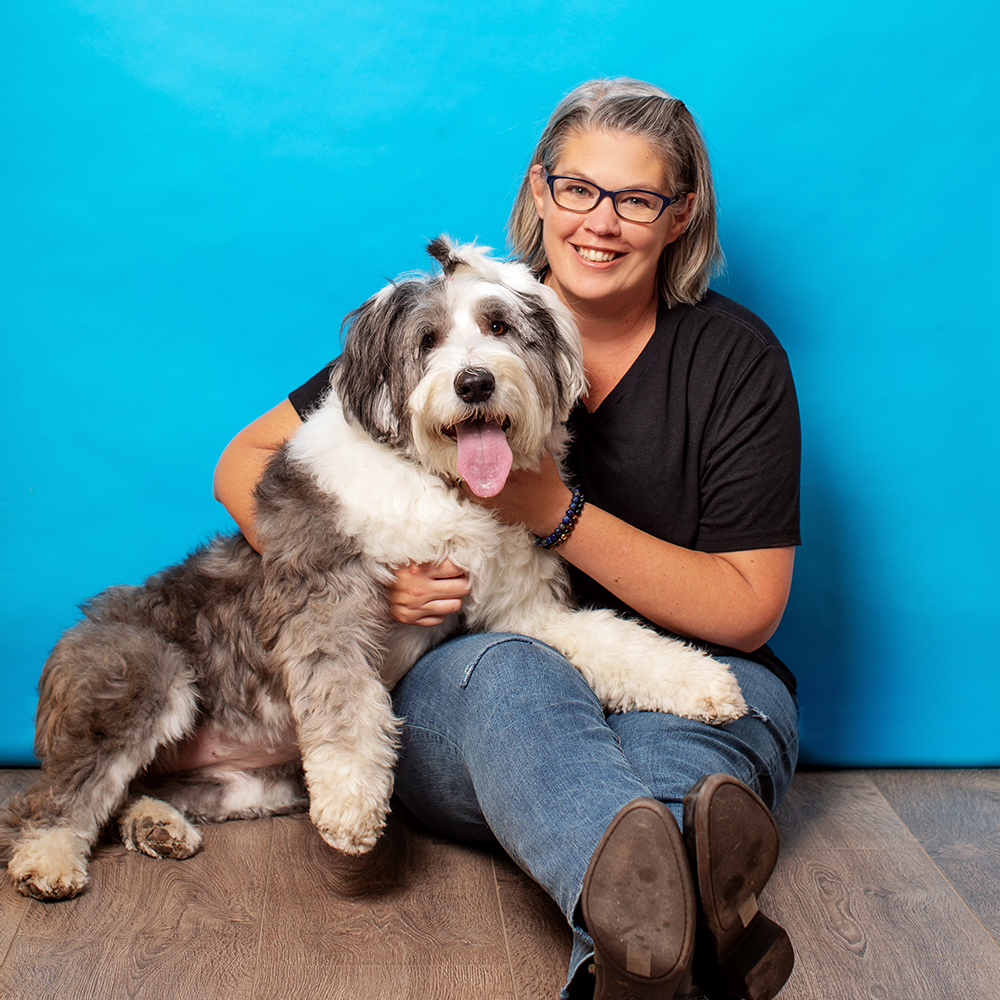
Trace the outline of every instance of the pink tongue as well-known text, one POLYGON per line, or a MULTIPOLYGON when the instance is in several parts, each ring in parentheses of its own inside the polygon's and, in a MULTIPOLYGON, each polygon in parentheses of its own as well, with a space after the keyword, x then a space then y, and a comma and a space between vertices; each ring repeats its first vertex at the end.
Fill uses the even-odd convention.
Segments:
POLYGON ((455 426, 458 448, 457 471, 475 494, 481 497, 491 497, 502 491, 512 464, 512 454, 503 431, 496 423, 479 420, 462 423, 455 426))

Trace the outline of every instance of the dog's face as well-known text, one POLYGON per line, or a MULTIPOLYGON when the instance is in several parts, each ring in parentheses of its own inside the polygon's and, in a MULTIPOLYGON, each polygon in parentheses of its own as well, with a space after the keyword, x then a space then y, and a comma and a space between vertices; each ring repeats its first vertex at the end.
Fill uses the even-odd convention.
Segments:
POLYGON ((457 246, 440 236, 427 249, 442 264, 443 275, 405 279, 386 287, 348 317, 349 331, 333 380, 345 412, 372 437, 404 451, 434 473, 447 477, 461 476, 479 496, 492 496, 501 490, 510 469, 534 467, 542 450, 560 441, 559 429, 586 385, 579 336, 570 314, 552 291, 536 281, 525 266, 489 258, 487 247, 457 246))

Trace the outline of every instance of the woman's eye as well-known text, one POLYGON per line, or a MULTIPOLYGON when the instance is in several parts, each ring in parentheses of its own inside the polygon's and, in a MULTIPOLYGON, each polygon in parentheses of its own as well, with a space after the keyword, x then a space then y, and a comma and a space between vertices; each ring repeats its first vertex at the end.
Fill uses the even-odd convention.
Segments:
POLYGON ((489 325, 490 333, 496 336, 503 336, 507 331, 507 325, 499 320, 492 320, 489 325))

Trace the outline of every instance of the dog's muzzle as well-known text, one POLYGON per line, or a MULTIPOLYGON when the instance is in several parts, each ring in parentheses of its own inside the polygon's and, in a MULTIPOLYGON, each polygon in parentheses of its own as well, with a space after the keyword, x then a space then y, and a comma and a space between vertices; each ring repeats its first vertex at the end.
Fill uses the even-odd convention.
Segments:
MULTIPOLYGON (((467 418, 445 429, 444 433, 455 437, 458 451, 456 464, 459 475, 479 497, 492 497, 502 489, 512 465, 512 454, 504 433, 510 424, 509 419, 492 418, 473 410, 467 418)), ((492 372, 483 367, 467 367, 460 371, 454 379, 454 389, 458 398, 470 408, 483 407, 496 393, 496 379, 492 372)))

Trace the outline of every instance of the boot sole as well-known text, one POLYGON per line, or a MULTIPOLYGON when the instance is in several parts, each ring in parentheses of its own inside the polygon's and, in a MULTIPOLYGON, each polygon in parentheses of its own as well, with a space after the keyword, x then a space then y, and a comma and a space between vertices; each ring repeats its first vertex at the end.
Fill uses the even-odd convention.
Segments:
POLYGON ((693 956, 696 915, 694 888, 684 844, 673 815, 657 800, 641 799, 628 803, 614 818, 596 848, 585 878, 581 898, 582 913, 595 947, 596 1000, 650 1000, 670 996, 693 956))
POLYGON ((795 953, 785 930, 758 910, 758 897, 772 873, 778 857, 779 841, 777 826, 768 808, 751 789, 729 775, 710 775, 694 786, 684 800, 684 832, 694 872, 701 915, 710 937, 722 987, 733 996, 749 1000, 773 1000, 792 973, 795 953))

